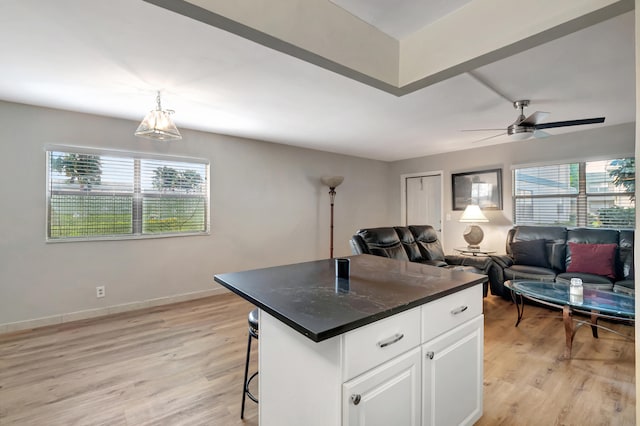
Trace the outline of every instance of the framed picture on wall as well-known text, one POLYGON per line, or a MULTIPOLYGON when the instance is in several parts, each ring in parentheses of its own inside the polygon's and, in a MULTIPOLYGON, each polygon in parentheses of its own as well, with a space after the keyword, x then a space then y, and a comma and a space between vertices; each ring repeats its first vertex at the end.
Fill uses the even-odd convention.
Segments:
POLYGON ((452 192, 453 210, 464 210, 467 205, 474 204, 479 205, 482 210, 502 210, 502 169, 493 169, 491 170, 486 170, 452 174, 452 192))

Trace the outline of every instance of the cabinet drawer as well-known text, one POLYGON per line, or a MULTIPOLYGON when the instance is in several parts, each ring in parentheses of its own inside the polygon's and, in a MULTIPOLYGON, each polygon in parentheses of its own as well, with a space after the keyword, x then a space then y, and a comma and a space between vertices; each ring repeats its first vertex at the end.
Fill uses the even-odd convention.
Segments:
POLYGON ((471 287, 426 304, 421 307, 422 311, 422 341, 423 343, 481 314, 483 297, 482 290, 482 285, 476 285, 471 287))
POLYGON ((420 344, 420 307, 410 310, 370 324, 347 333, 343 336, 344 342, 343 360, 344 370, 344 380, 348 380, 374 367, 415 347, 420 344))

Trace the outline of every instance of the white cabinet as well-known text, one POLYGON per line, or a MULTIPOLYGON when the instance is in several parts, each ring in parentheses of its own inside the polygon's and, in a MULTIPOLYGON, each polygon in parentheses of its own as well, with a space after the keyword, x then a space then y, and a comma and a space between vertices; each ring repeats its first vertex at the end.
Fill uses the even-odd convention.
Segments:
POLYGON ((304 426, 371 425, 415 426, 420 425, 443 426, 474 423, 482 415, 483 345, 482 284, 471 287, 335 337, 316 343, 261 310, 259 350, 260 422, 261 426, 304 426))
MULTIPOLYGON (((471 425, 482 416, 483 360, 483 326, 481 286, 475 286, 437 300, 421 307, 420 313, 421 343, 421 357, 416 360, 417 347, 343 384, 343 424, 349 426, 372 425, 417 425, 432 426, 471 425), (421 376, 420 384, 414 380, 421 376), (416 397, 419 403, 416 407, 416 397)), ((415 327, 417 323, 416 309, 393 317, 393 321, 376 323, 345 335, 347 347, 352 346, 359 349, 348 353, 344 363, 348 371, 359 373, 374 364, 371 359, 381 360, 383 356, 378 345, 377 352, 374 344, 380 337, 395 331, 397 337, 407 333, 408 339, 396 346, 395 353, 415 347, 415 327), (361 369, 356 370, 352 365, 360 365, 361 369)))
POLYGON ((423 426, 473 425, 482 416, 483 354, 483 317, 479 316, 422 345, 422 373, 423 377, 422 386, 422 398, 423 402, 422 421, 423 426))
POLYGON ((343 385, 343 423, 353 426, 380 426, 399 425, 416 426, 420 425, 421 409, 421 353, 419 348, 416 348, 348 382, 343 385))

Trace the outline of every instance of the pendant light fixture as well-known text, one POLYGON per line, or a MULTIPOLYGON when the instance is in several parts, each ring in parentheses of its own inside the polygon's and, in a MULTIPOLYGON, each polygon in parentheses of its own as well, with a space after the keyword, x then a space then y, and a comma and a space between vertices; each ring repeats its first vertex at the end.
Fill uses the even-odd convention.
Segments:
POLYGON ((135 132, 135 136, 156 140, 166 141, 173 140, 180 140, 182 137, 170 116, 175 112, 172 110, 163 110, 161 106, 160 92, 158 90, 156 100, 157 104, 156 109, 149 112, 144 118, 135 132))

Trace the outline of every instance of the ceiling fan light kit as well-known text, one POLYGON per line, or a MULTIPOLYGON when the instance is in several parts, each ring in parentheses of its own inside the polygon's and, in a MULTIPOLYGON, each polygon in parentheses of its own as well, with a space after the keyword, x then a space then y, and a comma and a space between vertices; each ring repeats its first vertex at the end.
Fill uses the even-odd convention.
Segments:
MULTIPOLYGON (((552 128, 601 123, 605 122, 605 117, 600 117, 544 123, 540 123, 551 114, 547 112, 537 111, 526 118, 524 114, 524 108, 529 106, 531 100, 518 100, 513 102, 513 107, 519 110, 519 115, 515 121, 506 128, 506 133, 503 133, 478 140, 478 142, 505 135, 507 135, 514 140, 524 140, 531 137, 540 138, 544 138, 551 135, 541 130, 552 128)), ((496 129, 477 129, 469 131, 479 131, 494 130, 496 129)))

